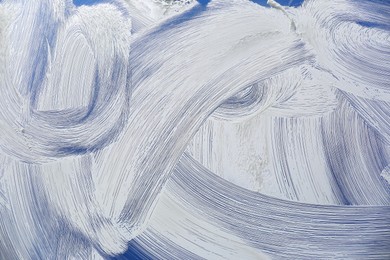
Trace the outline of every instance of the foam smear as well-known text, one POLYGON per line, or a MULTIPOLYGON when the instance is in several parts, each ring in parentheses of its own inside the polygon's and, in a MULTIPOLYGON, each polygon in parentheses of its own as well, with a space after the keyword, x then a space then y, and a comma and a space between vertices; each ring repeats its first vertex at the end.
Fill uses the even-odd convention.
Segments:
POLYGON ((244 0, 213 0, 206 5, 192 1, 103 1, 93 5, 76 7, 71 1, 51 0, 23 1, 2 0, 0 7, 0 259, 104 259, 115 256, 131 259, 317 259, 332 258, 355 259, 387 259, 390 255, 390 187, 388 181, 390 160, 389 89, 390 32, 387 23, 390 6, 384 3, 342 0, 330 1, 311 0, 296 8, 286 8, 274 1, 268 0, 269 8, 244 0))

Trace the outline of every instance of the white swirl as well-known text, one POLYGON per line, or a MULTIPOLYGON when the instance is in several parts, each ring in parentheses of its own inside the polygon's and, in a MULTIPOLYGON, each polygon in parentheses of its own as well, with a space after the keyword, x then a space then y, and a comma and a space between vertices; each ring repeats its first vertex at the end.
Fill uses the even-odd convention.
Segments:
POLYGON ((70 0, 9 1, 2 0, 0 8, 0 259, 90 259, 119 255, 129 247, 128 258, 163 259, 269 259, 286 259, 358 258, 385 259, 390 255, 390 192, 388 176, 390 162, 389 101, 389 29, 386 25, 390 6, 375 2, 365 14, 366 2, 308 0, 300 8, 285 8, 273 1, 268 1, 273 8, 263 7, 246 0, 215 0, 205 4, 183 1, 132 1, 114 0, 88 6, 74 6, 70 0))

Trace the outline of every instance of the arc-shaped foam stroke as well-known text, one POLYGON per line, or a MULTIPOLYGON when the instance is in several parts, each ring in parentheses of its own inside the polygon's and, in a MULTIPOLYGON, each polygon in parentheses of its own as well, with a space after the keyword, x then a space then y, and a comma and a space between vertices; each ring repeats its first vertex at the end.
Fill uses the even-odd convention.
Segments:
MULTIPOLYGON (((280 259, 292 258, 299 259, 326 259, 333 258, 354 259, 363 257, 371 259, 384 259, 390 254, 387 245, 390 240, 387 215, 390 211, 390 206, 372 206, 326 206, 305 204, 280 200, 241 188, 226 181, 211 173, 187 154, 184 154, 174 171, 172 179, 168 182, 166 190, 147 230, 131 243, 132 252, 137 256, 146 259, 167 259, 196 258, 192 252, 196 251, 202 253, 202 248, 193 251, 184 249, 192 248, 202 243, 196 240, 200 237, 204 237, 208 246, 214 248, 213 252, 207 251, 202 256, 206 258, 219 259, 233 259, 238 256, 245 256, 245 259, 259 259, 263 258, 280 259), (171 227, 170 232, 164 231, 166 226, 171 227), (233 233, 226 234, 225 230, 229 230, 233 233), (206 240, 210 236, 217 239, 206 240), (186 234, 183 238, 179 234, 186 234), (176 214, 182 211, 186 213, 176 214), (252 247, 249 251, 247 246, 252 247)), ((126 255, 117 259, 126 259, 126 255)))
POLYGON ((7 134, 1 137, 2 150, 25 161, 47 160, 52 157, 58 157, 89 152, 103 147, 112 141, 113 137, 119 132, 127 116, 131 91, 128 67, 131 25, 128 14, 122 5, 105 4, 75 9, 69 1, 63 2, 41 1, 37 2, 29 1, 17 4, 6 1, 3 5, 9 11, 13 21, 6 32, 7 44, 15 47, 10 49, 4 64, 7 74, 3 76, 1 98, 7 102, 2 103, 1 114, 2 128, 7 134), (77 100, 72 96, 79 89, 84 89, 90 98, 77 100), (82 44, 77 52, 69 41, 82 44), (81 75, 87 81, 79 81, 76 77, 81 75))
MULTIPOLYGON (((284 259, 288 258, 301 259, 322 259, 335 258, 354 259, 359 258, 384 259, 390 254, 390 250, 387 246, 390 241, 389 218, 390 206, 326 206, 305 204, 277 199, 241 188, 226 181, 211 173, 192 158, 185 154, 180 160, 173 176, 167 187, 169 195, 161 202, 166 208, 157 209, 156 217, 146 234, 136 239, 147 253, 150 247, 150 254, 155 257, 165 257, 169 255, 172 259, 179 259, 173 253, 167 255, 166 251, 159 251, 159 246, 155 242, 153 232, 170 222, 180 221, 180 217, 173 213, 178 209, 192 212, 192 216, 199 216, 199 220, 186 221, 185 227, 178 225, 174 227, 178 233, 187 232, 192 239, 203 236, 195 233, 200 232, 208 233, 198 226, 204 218, 208 219, 208 224, 212 224, 214 228, 207 228, 216 238, 227 229, 251 246, 261 250, 273 259, 284 259), (158 214, 164 212, 166 223, 158 222, 158 214), (153 227, 154 222, 159 225, 153 227)), ((167 252, 175 252, 185 241, 177 240, 168 233, 166 239, 173 239, 178 245, 167 245, 171 248, 167 252)), ((230 250, 241 250, 245 251, 245 247, 234 247, 230 250)), ((229 239, 225 237, 227 241, 223 244, 229 249, 229 239)), ((182 251, 182 256, 191 256, 182 251)), ((261 256, 257 254, 253 259, 261 256)))
MULTIPOLYGON (((77 232, 87 240, 86 247, 93 246, 106 254, 115 254, 126 249, 126 239, 118 226, 103 215, 94 197, 94 188, 92 183, 90 154, 83 156, 77 156, 100 148, 108 144, 121 129, 126 119, 129 108, 130 89, 129 56, 131 23, 125 4, 120 1, 89 7, 81 7, 76 9, 70 1, 22 1, 18 2, 4 1, 0 6, 8 16, 2 27, 1 50, 1 94, 3 99, 1 113, 1 147, 6 159, 4 170, 4 188, 6 196, 6 208, 2 213, 3 224, 6 228, 3 234, 5 241, 11 241, 20 247, 14 256, 22 259, 38 257, 44 258, 64 253, 56 249, 56 242, 48 243, 44 241, 59 241, 64 228, 73 237, 77 232), (59 161, 54 160, 67 155, 76 155, 59 161), (74 98, 77 93, 87 97, 74 98), (51 160, 55 161, 48 164, 39 164, 51 160), (45 243, 31 250, 38 243, 45 243), (51 206, 43 209, 44 204, 51 206)), ((4 257, 12 258, 11 248, 4 257)))
POLYGON ((384 140, 389 144, 389 119, 386 110, 388 109, 390 77, 390 36, 388 24, 388 16, 390 12, 389 4, 379 1, 370 2, 366 1, 345 1, 341 0, 332 2, 320 1, 307 1, 304 8, 298 11, 296 18, 305 31, 303 35, 318 51, 318 59, 323 66, 330 71, 335 79, 334 85, 345 92, 344 95, 370 126, 377 130, 384 140), (315 26, 316 30, 305 30, 304 28, 310 20, 315 26), (298 20, 302 18, 306 21, 298 20))
MULTIPOLYGON (((278 113, 274 112, 272 107, 250 119, 240 121, 234 120, 225 122, 220 120, 209 119, 201 128, 189 145, 188 152, 206 167, 220 176, 240 186, 283 199, 320 204, 389 205, 390 193, 388 183, 379 175, 388 164, 388 147, 374 130, 366 124, 364 120, 345 99, 343 95, 339 93, 336 100, 339 104, 334 110, 315 116, 298 116, 299 113, 291 114, 277 108, 278 113), (349 125, 344 125, 347 118, 349 125)), ((297 109, 297 106, 292 106, 290 110, 297 109)))
POLYGON ((137 39, 132 46, 132 61, 134 90, 132 100, 134 107, 128 125, 119 141, 107 149, 98 169, 102 178, 99 182, 105 184, 110 183, 106 193, 102 194, 105 206, 113 216, 130 222, 130 227, 141 225, 146 219, 154 205, 163 185, 169 177, 171 171, 190 139, 204 121, 224 100, 257 81, 279 73, 287 69, 310 61, 310 52, 294 33, 290 33, 288 21, 276 28, 272 22, 265 22, 276 14, 277 19, 287 19, 271 11, 267 17, 267 10, 252 4, 225 4, 218 1, 204 10, 192 9, 193 14, 190 21, 180 21, 176 24, 166 24, 137 39), (274 37, 261 37, 254 39, 250 37, 263 31, 277 32, 274 37), (211 28, 218 30, 219 34, 214 34, 211 28), (263 17, 259 15, 258 10, 264 11, 263 17), (131 139, 132 146, 125 144, 131 139), (127 202, 123 200, 130 193, 127 202), (183 37, 188 38, 185 42, 181 41, 183 37), (283 34, 284 42, 279 41, 283 34), (230 31, 238 31, 234 35, 230 31), (189 58, 183 61, 183 56, 189 58), (110 171, 110 175, 105 174, 110 171))

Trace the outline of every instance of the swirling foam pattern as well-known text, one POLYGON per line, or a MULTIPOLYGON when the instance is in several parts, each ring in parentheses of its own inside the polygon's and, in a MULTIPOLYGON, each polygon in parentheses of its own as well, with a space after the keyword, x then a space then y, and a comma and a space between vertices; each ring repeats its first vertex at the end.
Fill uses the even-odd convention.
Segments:
POLYGON ((390 26, 390 4, 385 1, 308 0, 298 7, 283 7, 274 1, 268 1, 272 9, 247 0, 179 1, 102 0, 92 5, 75 6, 71 0, 1 0, 0 8, 0 259, 367 259, 390 259, 390 26))

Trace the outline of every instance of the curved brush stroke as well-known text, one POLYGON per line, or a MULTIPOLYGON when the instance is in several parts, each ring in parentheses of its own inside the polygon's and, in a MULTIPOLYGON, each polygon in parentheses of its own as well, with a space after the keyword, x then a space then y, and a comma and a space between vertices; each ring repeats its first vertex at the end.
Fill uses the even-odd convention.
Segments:
MULTIPOLYGON (((260 249, 272 259, 284 259, 288 258, 301 259, 327 259, 332 258, 355 259, 359 258, 384 259, 390 254, 390 250, 387 246, 390 240, 388 216, 390 212, 390 206, 328 206, 304 204, 273 198, 241 188, 226 181, 211 173, 185 153, 176 167, 172 178, 167 185, 168 193, 163 196, 161 204, 157 209, 149 227, 145 233, 135 239, 137 245, 148 252, 150 259, 169 259, 192 258, 191 253, 181 249, 195 247, 190 243, 202 245, 201 241, 196 241, 197 236, 206 239, 212 234, 210 239, 203 243, 216 250, 202 256, 206 258, 217 259, 233 259, 240 256, 246 259, 258 259, 262 255, 255 249, 260 249), (223 230, 229 230, 252 247, 251 250, 230 239, 223 230), (219 239, 214 238, 226 236, 223 244, 218 245, 219 239), (233 246, 236 251, 229 251, 229 246, 233 246), (164 231, 168 224, 170 232, 164 231), (168 241, 162 245, 159 241, 168 241), (186 213, 175 214, 182 211, 186 213)), ((198 247, 197 252, 203 252, 198 247)))
POLYGON ((120 130, 128 112, 130 92, 128 65, 129 44, 131 23, 119 8, 106 4, 89 7, 85 6, 75 9, 62 2, 54 3, 43 1, 38 2, 28 1, 10 9, 13 22, 10 26, 7 39, 12 46, 18 46, 10 51, 4 69, 8 72, 2 79, 1 99, 13 101, 3 103, 1 117, 3 128, 6 133, 0 140, 1 147, 8 153, 26 162, 44 161, 49 158, 89 152, 106 146, 120 130), (18 30, 27 24, 39 24, 28 31, 18 30))
POLYGON ((177 166, 158 207, 150 222, 148 229, 131 243, 132 252, 117 259, 125 259, 130 256, 134 259, 168 259, 195 258, 192 252, 197 252, 198 256, 213 259, 233 259, 239 257, 250 259, 268 258, 255 249, 260 249, 272 259, 295 258, 293 259, 334 258, 353 259, 364 257, 371 259, 385 259, 390 252, 387 246, 390 238, 387 217, 390 212, 390 207, 376 206, 326 206, 295 203, 265 196, 233 185, 211 173, 188 155, 184 154, 177 166), (224 232, 227 228, 237 235, 236 239, 224 232), (202 245, 215 249, 212 252, 205 250, 202 245), (201 236, 203 241, 197 240, 201 236), (251 248, 244 246, 251 244, 251 248))
POLYGON ((307 0, 298 8, 282 7, 274 1, 268 1, 275 8, 266 8, 245 0, 223 1, 104 1, 88 6, 76 6, 70 1, 0 1, 0 164, 0 259, 97 259, 106 257, 153 259, 283 259, 344 258, 385 259, 389 257, 390 231, 390 186, 388 182, 390 157, 388 125, 390 32, 387 23, 390 6, 383 2, 337 0, 333 1, 307 0), (124 254, 129 244, 131 251, 124 254))
POLYGON ((131 219, 135 222, 130 225, 144 222, 136 218, 144 218, 155 202, 163 183, 167 180, 173 167, 185 148, 187 143, 207 117, 226 99, 255 82, 282 71, 292 66, 310 62, 310 53, 302 42, 283 25, 277 30, 272 25, 260 23, 261 18, 252 5, 245 6, 238 12, 233 12, 229 8, 238 8, 234 5, 225 6, 224 17, 215 15, 220 8, 217 3, 214 8, 210 7, 198 16, 193 16, 191 21, 197 22, 197 27, 185 22, 173 25, 174 31, 166 26, 158 28, 132 44, 133 76, 134 90, 132 100, 137 105, 129 118, 129 127, 124 130, 120 140, 107 150, 102 151, 102 166, 98 168, 104 184, 109 180, 113 185, 108 188, 106 198, 114 199, 115 205, 112 200, 107 200, 107 209, 111 204, 113 214, 126 220, 131 219), (271 37, 245 38, 262 30, 274 31, 277 36, 271 37), (224 23, 217 28, 221 34, 215 35, 209 28, 209 20, 214 25, 215 19, 223 19, 224 23), (241 31, 223 43, 217 39, 226 34, 232 30, 241 31), (175 39, 188 34, 194 36, 184 43, 175 39), (133 194, 124 205, 119 204, 131 189, 133 194), (191 52, 193 56, 188 57, 188 61, 183 63, 182 56, 191 52), (120 155, 111 153, 111 149, 123 151, 120 155), (286 37, 284 43, 278 43, 282 34, 286 37), (126 140, 133 140, 132 146, 126 145, 126 140), (213 53, 217 46, 221 53, 213 53), (112 173, 108 176, 104 174, 108 169, 112 173), (151 47, 164 43, 160 48, 151 47), (170 50, 162 51, 165 45, 170 50), (198 62, 202 62, 203 67, 199 68, 198 62), (243 46, 242 41, 249 42, 243 46), (150 82, 158 82, 157 86, 150 82), (198 41, 200 36, 204 41, 198 41), (266 59, 268 64, 262 63, 266 59), (244 75, 241 71, 248 71, 244 75), (158 86, 162 87, 156 92, 158 86), (206 61, 203 57, 209 57, 206 61), (237 23, 239 17, 241 22, 237 23))

